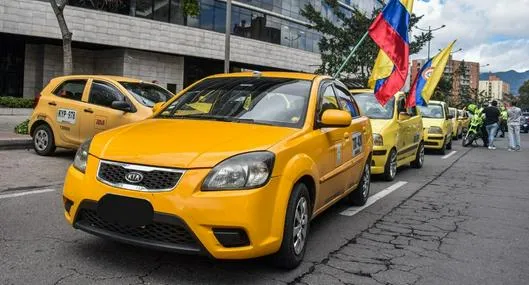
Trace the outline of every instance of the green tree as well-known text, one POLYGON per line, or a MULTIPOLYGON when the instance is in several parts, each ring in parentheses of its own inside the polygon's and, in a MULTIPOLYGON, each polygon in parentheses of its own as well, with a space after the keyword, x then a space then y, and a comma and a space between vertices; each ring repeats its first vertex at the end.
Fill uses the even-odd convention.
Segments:
MULTIPOLYGON (((339 9, 339 4, 337 0, 324 0, 325 5, 328 5, 334 12, 338 20, 336 23, 324 17, 320 11, 310 4, 306 5, 300 13, 314 25, 309 27, 321 33, 322 37, 319 43, 321 55, 322 63, 316 72, 322 74, 334 74, 349 54, 353 46, 357 43, 367 30, 380 10, 376 8, 371 15, 367 15, 358 10, 352 11, 351 15, 347 15, 339 9)), ((375 43, 368 37, 357 51, 355 55, 344 69, 341 78, 352 85, 367 86, 367 82, 370 75, 372 67, 379 50, 375 43)), ((420 35, 416 35, 411 39, 410 48, 410 54, 418 53, 428 40, 432 39, 432 33, 421 33, 420 35)), ((410 29, 419 22, 421 18, 413 14, 410 19, 410 29)))
POLYGON ((519 107, 524 110, 529 110, 529 80, 528 80, 523 83, 523 84, 519 89, 519 107))
POLYGON ((452 81, 452 77, 448 74, 443 74, 443 75, 437 85, 433 95, 432 94, 431 100, 436 100, 441 101, 448 102, 449 99, 452 92, 453 85, 452 81))

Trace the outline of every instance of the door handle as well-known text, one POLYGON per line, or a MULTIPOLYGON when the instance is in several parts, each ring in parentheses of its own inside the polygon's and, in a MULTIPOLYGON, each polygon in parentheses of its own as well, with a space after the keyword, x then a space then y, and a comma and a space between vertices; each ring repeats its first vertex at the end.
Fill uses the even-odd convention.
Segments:
POLYGON ((85 109, 84 108, 84 112, 91 113, 95 112, 91 109, 89 108, 85 109))
POLYGON ((53 102, 48 102, 48 105, 55 106, 57 105, 56 102, 52 101, 53 102))
POLYGON ((349 134, 350 133, 346 132, 344 134, 344 139, 347 141, 349 138, 349 134))

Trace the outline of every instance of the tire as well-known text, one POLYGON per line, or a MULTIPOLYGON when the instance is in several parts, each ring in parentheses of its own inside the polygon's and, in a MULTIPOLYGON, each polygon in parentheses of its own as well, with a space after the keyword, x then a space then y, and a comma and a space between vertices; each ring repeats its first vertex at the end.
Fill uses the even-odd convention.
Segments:
POLYGON ((452 148, 452 138, 450 138, 450 142, 446 145, 446 149, 449 150, 453 149, 452 148))
POLYGON ((365 205, 368 199, 370 190, 371 174, 371 168, 370 163, 371 159, 369 158, 366 163, 363 170, 362 177, 359 183, 357 188, 350 193, 345 199, 347 203, 356 206, 361 206, 365 205))
POLYGON ((471 145, 472 145, 472 144, 475 139, 475 135, 472 133, 469 134, 463 138, 462 145, 463 147, 467 147, 471 145))
POLYGON ((425 158, 424 151, 425 153, 424 143, 422 142, 420 142, 416 153, 416 157, 414 161, 411 162, 411 166, 418 169, 422 168, 422 167, 424 163, 424 156, 425 158))
POLYGON ((392 149, 389 154, 384 168, 384 172, 382 175, 385 181, 393 181, 395 178, 397 171, 397 153, 395 149, 392 149))
POLYGON ((441 155, 445 155, 446 154, 447 144, 446 145, 445 141, 443 141, 443 144, 440 150, 439 151, 439 152, 441 155))
POLYGON ((283 238, 281 246, 278 252, 273 255, 271 260, 275 266, 285 269, 292 269, 297 267, 303 259, 306 251, 307 237, 309 232, 311 212, 312 213, 310 196, 307 186, 301 182, 295 185, 290 197, 286 214, 283 238), (295 226, 300 223, 302 224, 299 235, 294 236, 295 226), (300 244, 296 245, 295 240, 303 242, 300 244), (297 239, 301 237, 301 241, 297 239), (303 210, 303 204, 305 205, 303 210))
POLYGON ((46 124, 42 124, 37 126, 33 133, 33 146, 36 153, 43 156, 49 156, 53 154, 56 148, 54 141, 54 137, 53 132, 50 127, 46 124))

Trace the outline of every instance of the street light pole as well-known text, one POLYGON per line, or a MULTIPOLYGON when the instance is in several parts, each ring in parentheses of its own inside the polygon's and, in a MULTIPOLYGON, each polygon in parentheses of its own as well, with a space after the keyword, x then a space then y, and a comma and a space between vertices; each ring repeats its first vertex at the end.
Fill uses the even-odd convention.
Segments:
POLYGON ((443 24, 443 25, 437 28, 432 29, 431 26, 428 26, 428 29, 424 29, 419 27, 414 27, 422 31, 428 32, 428 33, 430 36, 428 42, 428 59, 426 60, 430 60, 430 54, 431 42, 431 38, 432 32, 439 30, 447 26, 443 24))
POLYGON ((230 44, 231 24, 231 4, 232 4, 231 0, 227 0, 226 3, 226 18, 225 39, 225 50, 224 69, 224 73, 229 73, 230 71, 230 44))

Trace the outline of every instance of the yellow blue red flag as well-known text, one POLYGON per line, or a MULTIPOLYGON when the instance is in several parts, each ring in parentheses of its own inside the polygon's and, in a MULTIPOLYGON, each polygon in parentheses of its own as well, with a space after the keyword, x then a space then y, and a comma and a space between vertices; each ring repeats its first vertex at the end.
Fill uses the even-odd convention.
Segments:
POLYGON ((411 107, 417 105, 426 106, 434 92, 443 74, 455 41, 453 41, 437 55, 426 62, 422 67, 414 80, 407 98, 406 106, 411 107))
POLYGON ((374 89, 377 100, 383 105, 399 91, 405 84, 408 72, 409 58, 409 39, 408 35, 409 23, 413 7, 414 0, 389 0, 387 5, 383 10, 376 18, 370 27, 368 32, 373 41, 381 48, 374 65, 369 82, 370 88, 374 89))

